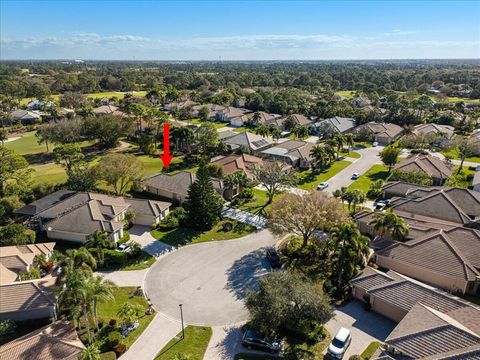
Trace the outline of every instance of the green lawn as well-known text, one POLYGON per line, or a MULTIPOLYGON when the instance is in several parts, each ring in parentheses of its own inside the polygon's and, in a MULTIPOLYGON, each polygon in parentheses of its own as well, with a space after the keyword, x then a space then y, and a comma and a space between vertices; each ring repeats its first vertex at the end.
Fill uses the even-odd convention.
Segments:
POLYGON ((254 188, 253 191, 254 196, 252 200, 246 203, 239 206, 238 207, 239 209, 253 213, 257 212, 264 207, 268 200, 268 196, 266 191, 261 190, 254 188))
POLYGON ((255 228, 249 225, 237 222, 233 220, 224 220, 220 222, 209 231, 201 231, 190 228, 182 227, 166 231, 156 230, 152 230, 151 233, 154 238, 170 245, 176 246, 180 246, 197 243, 219 240, 229 240, 239 238, 247 235, 255 231, 255 228), (223 230, 222 225, 227 221, 232 222, 234 226, 232 231, 227 232, 223 230))
POLYGON ((356 159, 360 158, 361 157, 360 153, 353 151, 349 151, 351 152, 342 152, 341 151, 340 156, 353 158, 356 159))
MULTIPOLYGON (((208 121, 211 123, 217 128, 222 128, 229 125, 229 123, 225 122, 220 122, 208 121)), ((185 120, 185 122, 193 124, 195 124, 199 125, 203 123, 200 119, 193 119, 189 120, 185 120)))
POLYGON ((143 251, 141 251, 139 256, 135 258, 129 258, 125 264, 121 265, 114 265, 107 268, 100 268, 97 270, 120 271, 140 270, 149 268, 156 260, 154 257, 143 251))
POLYGON ((235 127, 233 131, 238 132, 252 131, 252 129, 242 126, 243 127, 235 127))
MULTIPOLYGON (((31 131, 17 136, 21 136, 21 139, 17 139, 17 140, 5 143, 5 147, 12 150, 21 155, 32 154, 36 154, 46 152, 46 146, 43 144, 39 145, 37 139, 35 136, 36 131, 31 131)), ((50 151, 52 150, 53 146, 50 146, 50 151)))
POLYGON ((171 340, 160 352, 156 357, 155 360, 170 360, 178 353, 190 356, 189 359, 194 360, 202 360, 203 358, 212 334, 212 330, 210 327, 190 326, 185 327, 185 338, 182 340, 182 332, 179 332, 176 337, 171 340))
MULTIPOLYGON (((136 288, 134 287, 114 287, 113 290, 114 300, 99 304, 98 309, 99 318, 106 324, 112 319, 117 320, 117 324, 119 327, 121 320, 117 317, 117 313, 120 307, 126 302, 136 303, 142 305, 146 309, 148 308, 148 304, 146 300, 143 296, 133 296, 132 294, 136 288)), ((132 332, 124 339, 121 341, 129 348, 146 328, 153 319, 154 315, 149 316, 144 315, 138 320, 141 326, 132 332)), ((102 334, 96 337, 95 342, 101 347, 105 342, 108 335, 104 332, 102 334)))
POLYGON ((452 186, 460 187, 462 188, 466 188, 471 185, 471 181, 467 180, 468 175, 469 176, 473 176, 475 174, 475 170, 470 170, 465 164, 459 174, 458 171, 460 166, 459 165, 455 165, 453 174, 448 181, 452 182, 452 186))
POLYGON ((298 174, 299 180, 297 187, 306 190, 312 190, 316 189, 319 183, 326 181, 347 167, 352 163, 343 159, 339 161, 335 161, 330 167, 326 169, 318 175, 313 174, 312 170, 303 171, 298 174))
MULTIPOLYGON (((127 93, 131 93, 136 96, 141 96, 139 97, 145 96, 147 92, 145 91, 140 91, 120 92, 111 91, 109 92, 103 92, 91 93, 85 94, 85 96, 92 99, 101 98, 107 97, 108 98, 116 97, 120 99, 123 99, 127 93)), ((36 99, 34 98, 24 98, 20 101, 20 105, 26 105, 30 102, 36 99)), ((58 101, 60 99, 60 95, 56 94, 55 95, 51 95, 51 97, 54 101, 58 101)))
POLYGON ((362 352, 361 357, 366 360, 369 360, 378 349, 380 348, 381 344, 381 343, 375 341, 371 343, 370 343, 366 349, 362 352))
POLYGON ((63 183, 67 180, 67 176, 65 170, 61 165, 54 163, 46 163, 48 164, 32 165, 31 164, 30 168, 34 169, 33 178, 35 184, 52 184, 54 185, 63 183))
MULTIPOLYGON (((457 149, 456 148, 449 151, 445 151, 441 152, 444 156, 447 156, 451 158, 451 159, 460 160, 460 157, 457 149)), ((480 163, 480 156, 473 156, 475 157, 470 157, 465 159, 465 161, 476 162, 480 163)))
POLYGON ((376 164, 371 167, 366 173, 361 175, 359 179, 355 180, 348 188, 352 190, 359 189, 366 192, 370 189, 370 185, 377 180, 386 180, 388 176, 388 167, 384 165, 376 164))
POLYGON ((480 102, 480 99, 474 99, 455 97, 439 97, 431 96, 431 98, 433 101, 440 102, 447 102, 451 103, 456 102, 475 103, 476 103, 480 102))

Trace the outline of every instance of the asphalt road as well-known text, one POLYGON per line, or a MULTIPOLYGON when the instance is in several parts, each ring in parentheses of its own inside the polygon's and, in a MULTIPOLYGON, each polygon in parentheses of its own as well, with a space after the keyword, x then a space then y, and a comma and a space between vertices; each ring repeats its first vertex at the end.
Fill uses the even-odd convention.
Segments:
POLYGON ((179 304, 183 304, 184 319, 187 324, 212 326, 217 325, 228 325, 248 320, 248 313, 243 302, 248 289, 255 289, 258 284, 258 279, 270 271, 270 267, 265 257, 265 247, 273 245, 276 241, 268 230, 263 230, 242 238, 234 240, 210 242, 191 245, 180 248, 175 252, 161 258, 152 266, 145 279, 145 288, 148 297, 158 311, 174 319, 180 319, 179 304))

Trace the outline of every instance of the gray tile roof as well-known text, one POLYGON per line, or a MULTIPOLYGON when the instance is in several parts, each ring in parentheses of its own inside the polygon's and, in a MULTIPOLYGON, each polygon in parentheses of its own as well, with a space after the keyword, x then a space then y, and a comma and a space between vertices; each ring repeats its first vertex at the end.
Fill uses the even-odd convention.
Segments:
POLYGON ((352 118, 348 118, 335 116, 336 117, 329 118, 318 122, 313 126, 318 127, 333 127, 334 130, 338 132, 343 133, 355 128, 356 124, 356 120, 352 118))
POLYGON ((448 179, 453 173, 453 165, 450 164, 436 157, 430 155, 416 154, 412 154, 404 160, 399 163, 395 166, 395 169, 400 170, 404 172, 418 172, 418 171, 426 173, 430 177, 438 179, 448 179))
POLYGON ((251 133, 247 132, 242 132, 234 136, 224 140, 224 142, 228 145, 239 147, 244 147, 254 151, 262 149, 267 148, 273 145, 275 143, 271 137, 265 137, 251 133))
MULTIPOLYGON (((196 180, 196 174, 188 171, 183 171, 173 174, 159 174, 152 176, 148 178, 144 181, 145 185, 152 186, 150 187, 161 189, 177 194, 184 196, 187 196, 190 185, 196 180)), ((218 192, 222 193, 223 187, 221 180, 212 178, 213 184, 215 188, 218 192)))
POLYGON ((65 190, 59 190, 55 192, 43 197, 42 198, 27 205, 15 211, 15 213, 20 214, 29 215, 33 216, 46 209, 51 207, 57 203, 76 193, 75 191, 65 190))

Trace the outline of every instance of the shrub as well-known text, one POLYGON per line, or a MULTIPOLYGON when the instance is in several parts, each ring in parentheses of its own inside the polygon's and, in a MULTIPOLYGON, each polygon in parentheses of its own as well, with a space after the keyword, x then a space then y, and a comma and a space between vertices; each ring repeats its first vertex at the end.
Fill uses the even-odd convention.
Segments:
POLYGON ((114 250, 106 249, 105 251, 104 249, 105 262, 109 264, 117 264, 122 265, 126 263, 128 254, 121 252, 119 252, 114 250))
POLYGON ((252 188, 244 188, 242 193, 241 196, 242 199, 247 199, 245 200, 253 199, 254 195, 253 190, 252 188))
POLYGON ((232 221, 228 221, 228 220, 223 222, 222 227, 223 231, 228 232, 233 230, 234 225, 232 221))
POLYGON ((113 328, 116 327, 117 320, 115 319, 111 319, 109 322, 109 326, 113 328))
POLYGON ((124 230, 123 235, 118 241, 118 244, 122 244, 129 241, 130 239, 130 235, 128 231, 124 230))
POLYGON ((130 244, 130 249, 131 249, 129 253, 128 252, 128 257, 135 258, 139 256, 141 252, 141 245, 136 242, 132 241, 130 244))
POLYGON ((363 358, 359 355, 353 355, 349 357, 349 360, 362 360, 363 358))
POLYGON ((40 270, 36 268, 32 268, 31 270, 20 274, 19 279, 20 281, 36 279, 40 279, 41 276, 40 271, 40 270))
POLYGON ((109 333, 107 340, 108 347, 113 349, 113 348, 121 342, 121 335, 119 331, 113 331, 109 333))
POLYGON ((118 357, 123 354, 126 350, 126 345, 119 343, 113 349, 113 350, 117 356, 118 357))
POLYGON ((103 360, 116 360, 117 358, 117 356, 115 352, 113 351, 109 351, 111 352, 101 353, 100 355, 100 359, 103 360))
POLYGON ((2 320, 4 321, 0 321, 0 341, 5 339, 11 334, 15 332, 16 326, 14 322, 10 320, 2 320))

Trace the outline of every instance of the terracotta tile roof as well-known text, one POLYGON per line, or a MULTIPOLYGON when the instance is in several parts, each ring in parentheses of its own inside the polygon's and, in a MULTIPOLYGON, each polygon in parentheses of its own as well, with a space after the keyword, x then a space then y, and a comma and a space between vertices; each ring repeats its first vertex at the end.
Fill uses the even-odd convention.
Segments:
POLYGON ((389 123, 382 123, 368 122, 370 123, 363 124, 357 127, 353 131, 354 133, 359 134, 365 133, 370 133, 377 136, 382 137, 393 139, 400 135, 403 131, 403 128, 395 124, 389 123))
POLYGON ((414 240, 403 242, 397 242, 377 252, 377 256, 388 257, 393 261, 408 265, 412 268, 419 268, 453 278, 465 281, 474 281, 480 274, 480 234, 474 230, 463 228, 456 228, 449 231, 439 230, 414 240), (468 235, 467 239, 464 238, 468 235))
POLYGON ((264 162, 264 160, 258 157, 247 154, 243 154, 237 155, 233 154, 231 155, 225 156, 215 160, 212 159, 212 163, 222 166, 224 174, 226 175, 234 173, 238 171, 245 171, 248 175, 254 164, 260 164, 264 162))
POLYGON ((55 308, 56 301, 52 289, 55 279, 40 279, 30 281, 16 282, 9 284, 0 286, 0 314, 4 314, 27 311, 31 311, 48 308, 55 308))
POLYGON ((433 178, 440 179, 448 179, 453 173, 453 165, 449 164, 442 160, 436 157, 429 155, 417 154, 413 154, 408 157, 395 166, 395 169, 400 170, 406 172, 415 172, 420 171, 425 173, 429 176, 433 178))
POLYGON ((58 321, 49 325, 12 341, 0 347, 0 358, 11 360, 76 360, 81 352, 85 347, 78 337, 76 332, 69 322, 63 321, 58 321))

